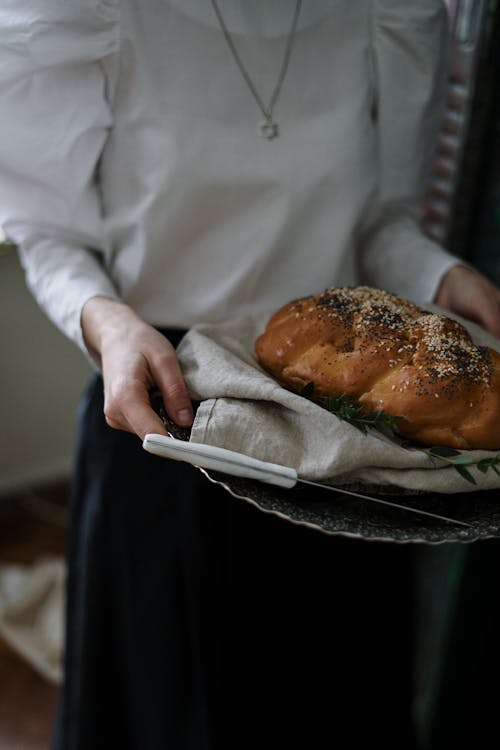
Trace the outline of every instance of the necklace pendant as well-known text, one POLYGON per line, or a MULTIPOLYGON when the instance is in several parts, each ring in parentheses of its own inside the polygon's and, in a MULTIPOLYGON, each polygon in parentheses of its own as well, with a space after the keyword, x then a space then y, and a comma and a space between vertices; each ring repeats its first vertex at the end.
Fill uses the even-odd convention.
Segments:
POLYGON ((259 126, 261 136, 265 137, 269 140, 273 140, 275 138, 279 136, 279 128, 278 124, 269 117, 262 121, 259 126))

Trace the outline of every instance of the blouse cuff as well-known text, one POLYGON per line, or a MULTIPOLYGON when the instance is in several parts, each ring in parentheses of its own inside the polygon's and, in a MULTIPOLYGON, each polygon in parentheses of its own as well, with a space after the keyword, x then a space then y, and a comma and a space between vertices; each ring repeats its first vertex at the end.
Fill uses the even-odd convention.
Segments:
POLYGON ((96 254, 81 247, 55 243, 52 238, 41 238, 19 244, 18 250, 21 263, 25 270, 27 284, 41 307, 52 322, 77 345, 95 368, 96 362, 88 350, 84 341, 81 323, 81 315, 84 304, 92 297, 101 295, 119 301, 120 296, 109 278, 96 254))

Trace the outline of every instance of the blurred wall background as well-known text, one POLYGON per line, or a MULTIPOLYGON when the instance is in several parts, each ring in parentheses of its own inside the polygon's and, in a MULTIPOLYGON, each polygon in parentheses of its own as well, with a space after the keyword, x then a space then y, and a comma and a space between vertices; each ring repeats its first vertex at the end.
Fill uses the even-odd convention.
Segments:
POLYGON ((65 479, 70 471, 73 448, 75 414, 79 397, 90 372, 90 366, 83 355, 43 315, 25 286, 24 276, 15 251, 12 247, 0 244, 0 496, 22 489, 28 485, 37 486, 65 479))

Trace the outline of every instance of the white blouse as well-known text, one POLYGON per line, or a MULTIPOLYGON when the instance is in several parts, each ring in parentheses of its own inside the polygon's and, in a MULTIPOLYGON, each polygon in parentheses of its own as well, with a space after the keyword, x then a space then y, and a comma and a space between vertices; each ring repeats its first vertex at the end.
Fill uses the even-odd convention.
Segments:
MULTIPOLYGON (((2 0, 0 15, 0 218, 5 234, 18 245, 29 285, 44 310, 66 334, 83 347, 79 316, 86 299, 99 294, 123 299, 154 325, 186 328, 200 321, 215 322, 235 315, 272 309, 294 297, 316 292, 330 285, 371 283, 420 302, 431 300, 444 273, 458 261, 421 234, 414 215, 432 157, 442 101, 447 42, 447 15, 441 0, 304 0, 287 72, 274 112, 281 133, 271 142, 258 134, 261 113, 230 51, 209 0, 2 0)), ((268 101, 278 78, 296 0, 219 0, 219 5, 240 56, 262 99, 268 101)))

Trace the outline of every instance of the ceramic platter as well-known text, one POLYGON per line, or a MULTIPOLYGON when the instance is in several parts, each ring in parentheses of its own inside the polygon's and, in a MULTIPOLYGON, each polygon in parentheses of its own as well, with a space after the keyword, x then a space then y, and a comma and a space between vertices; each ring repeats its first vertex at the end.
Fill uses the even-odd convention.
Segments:
MULTIPOLYGON (((233 496, 246 500, 264 512, 275 514, 290 522, 311 528, 323 533, 379 541, 436 544, 456 542, 471 542, 489 538, 500 537, 500 490, 467 492, 452 495, 444 494, 415 494, 389 487, 361 485, 347 487, 371 496, 466 522, 470 526, 462 526, 411 512, 387 507, 372 501, 358 499, 341 493, 298 484, 294 489, 282 489, 253 480, 243 479, 216 472, 200 469, 209 481, 217 483, 233 496)), ((189 432, 166 420, 162 413, 167 428, 175 438, 189 440, 189 432)))

